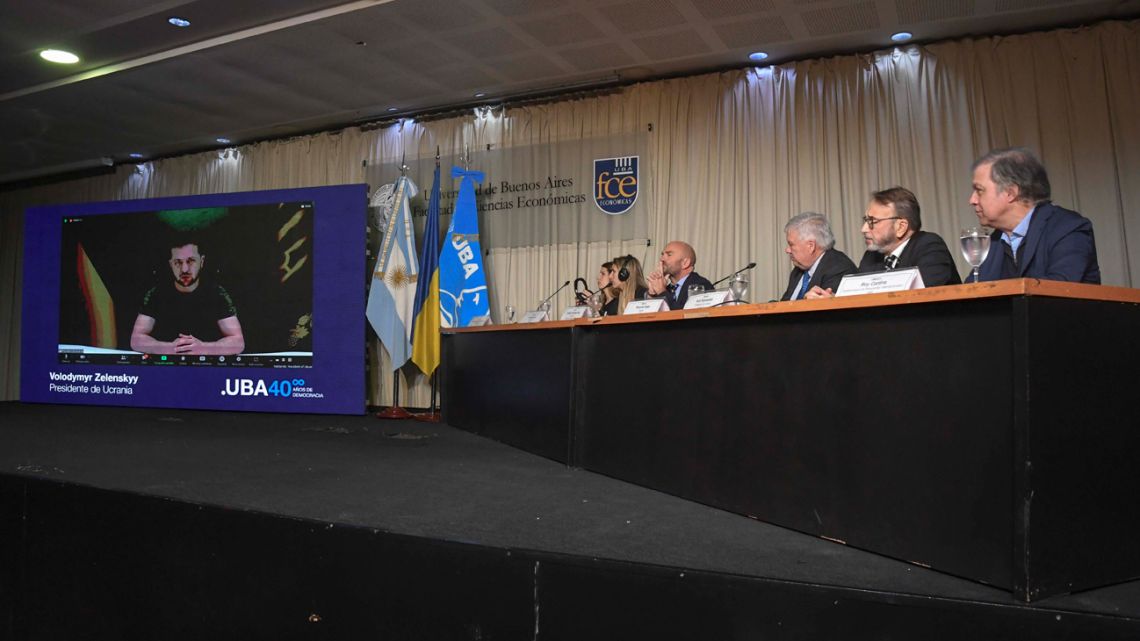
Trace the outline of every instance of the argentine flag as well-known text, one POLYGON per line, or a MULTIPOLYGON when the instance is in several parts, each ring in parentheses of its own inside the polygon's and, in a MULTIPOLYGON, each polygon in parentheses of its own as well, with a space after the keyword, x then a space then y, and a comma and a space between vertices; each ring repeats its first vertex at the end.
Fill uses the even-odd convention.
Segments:
POLYGON ((390 355, 392 370, 398 369, 408 361, 412 352, 411 337, 413 312, 417 282, 418 263, 414 246, 414 234, 409 201, 418 192, 415 184, 404 175, 396 181, 387 227, 384 232, 380 253, 373 271, 366 309, 366 317, 390 355))
POLYGON ((439 261, 439 286, 441 327, 468 327, 476 319, 485 319, 490 316, 486 281, 479 239, 477 211, 475 199, 475 182, 483 182, 484 176, 482 172, 453 167, 452 178, 462 178, 453 216, 445 238, 439 261))

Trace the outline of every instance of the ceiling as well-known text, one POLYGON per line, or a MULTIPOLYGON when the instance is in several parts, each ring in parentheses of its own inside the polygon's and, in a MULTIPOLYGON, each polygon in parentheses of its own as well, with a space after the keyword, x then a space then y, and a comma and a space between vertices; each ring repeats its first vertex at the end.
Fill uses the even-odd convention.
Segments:
POLYGON ((234 144, 479 103, 749 65, 748 54, 761 49, 770 55, 765 64, 838 53, 886 48, 892 33, 906 29, 918 43, 961 36, 1022 32, 1139 15, 1140 0, 1089 1, 1019 0, 369 0, 41 0, 34 2, 8 0, 0 6, 0 183, 8 187, 113 163, 132 162, 131 152, 152 158, 223 146, 216 139, 224 136, 234 144), (82 62, 65 67, 40 60, 38 52, 48 47, 75 51, 82 62), (192 21, 187 29, 168 25, 171 15, 192 21))

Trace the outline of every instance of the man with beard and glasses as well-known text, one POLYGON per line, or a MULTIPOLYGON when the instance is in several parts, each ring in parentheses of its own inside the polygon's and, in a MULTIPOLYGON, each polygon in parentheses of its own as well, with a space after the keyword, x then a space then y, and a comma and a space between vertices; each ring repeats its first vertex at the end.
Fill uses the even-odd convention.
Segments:
MULTIPOLYGON (((960 284, 961 280, 946 243, 936 234, 922 230, 920 206, 914 193, 902 187, 894 187, 873 193, 865 211, 862 228, 866 249, 857 269, 859 274, 918 267, 925 287, 960 284)), ((817 287, 810 293, 821 297, 831 297, 834 291, 817 287)))
POLYGON ((157 285, 146 292, 131 334, 131 348, 135 351, 154 354, 221 355, 239 354, 244 348, 245 341, 232 298, 221 285, 202 280, 205 258, 196 241, 175 241, 171 246, 171 256, 168 264, 174 281, 157 285))

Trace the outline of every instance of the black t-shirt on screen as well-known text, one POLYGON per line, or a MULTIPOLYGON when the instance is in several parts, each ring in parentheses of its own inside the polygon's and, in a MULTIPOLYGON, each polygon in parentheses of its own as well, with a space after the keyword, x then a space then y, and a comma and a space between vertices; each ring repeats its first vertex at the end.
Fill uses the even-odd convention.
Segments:
POLYGON ((218 326, 218 320, 237 315, 236 307, 227 291, 220 285, 203 283, 193 291, 188 293, 179 292, 172 284, 159 285, 152 288, 144 295, 140 313, 155 319, 155 326, 150 335, 156 340, 169 342, 175 340, 179 334, 191 335, 204 342, 211 342, 223 338, 218 326))

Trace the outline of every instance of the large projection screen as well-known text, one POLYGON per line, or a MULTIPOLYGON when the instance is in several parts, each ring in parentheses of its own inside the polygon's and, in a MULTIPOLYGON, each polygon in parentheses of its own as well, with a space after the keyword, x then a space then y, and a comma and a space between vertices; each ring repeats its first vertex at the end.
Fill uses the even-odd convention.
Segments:
POLYGON ((255 411, 359 414, 364 412, 364 316, 367 185, 338 186, 39 207, 26 212, 20 400, 27 402, 255 411))

